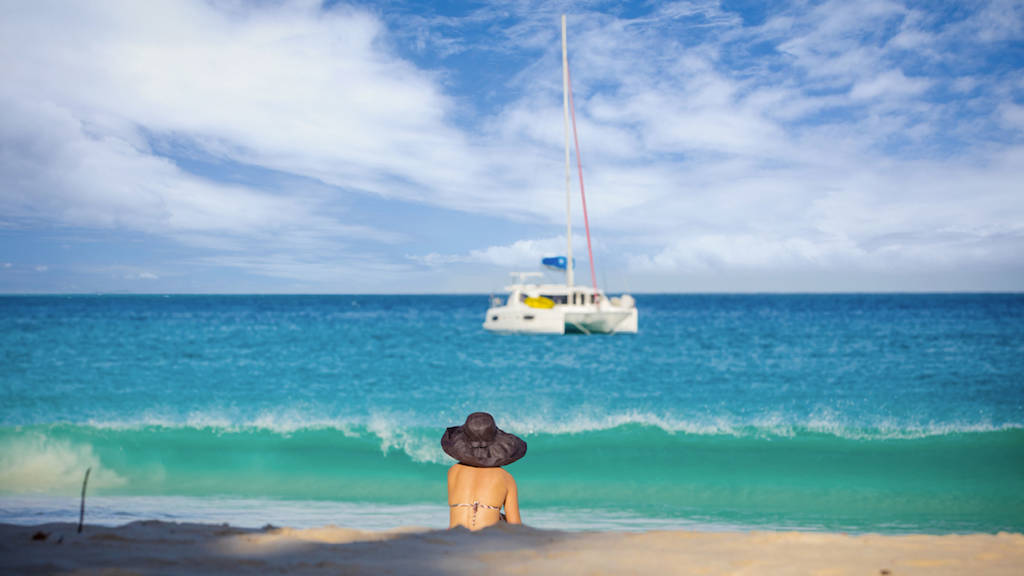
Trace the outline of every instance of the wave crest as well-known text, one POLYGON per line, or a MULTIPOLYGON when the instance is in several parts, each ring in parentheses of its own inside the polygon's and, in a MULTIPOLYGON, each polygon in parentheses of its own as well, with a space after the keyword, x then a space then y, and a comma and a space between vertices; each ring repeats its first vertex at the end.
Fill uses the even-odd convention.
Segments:
POLYGON ((916 439, 940 436, 994 432, 1024 429, 1024 424, 1014 423, 994 424, 990 422, 900 422, 894 418, 880 419, 865 423, 852 423, 841 417, 825 412, 801 419, 778 413, 771 413, 746 420, 733 416, 709 416, 693 418, 677 418, 645 412, 630 411, 595 416, 579 414, 554 422, 534 418, 508 419, 510 431, 528 435, 562 435, 604 431, 629 426, 657 428, 669 434, 682 434, 698 436, 721 436, 771 438, 789 438, 806 434, 814 434, 854 440, 883 440, 916 439))
POLYGON ((84 473, 88 468, 92 468, 89 485, 94 488, 108 488, 123 485, 125 480, 112 471, 104 467, 90 445, 62 439, 54 439, 40 433, 29 433, 0 440, 0 492, 15 493, 73 493, 80 489, 84 473))
MULTIPOLYGON (((778 412, 747 416, 730 414, 678 416, 640 411, 602 413, 598 411, 577 411, 558 418, 549 413, 495 414, 501 428, 526 437, 570 435, 604 431, 633 426, 659 429, 668 434, 765 438, 790 438, 809 434, 856 440, 887 440, 916 439, 963 434, 972 434, 1024 429, 1023 423, 981 421, 971 422, 898 419, 894 417, 881 417, 866 421, 858 421, 824 410, 804 417, 778 412)), ((176 417, 150 415, 130 420, 89 420, 83 423, 67 422, 52 423, 48 426, 84 426, 101 430, 183 429, 208 430, 220 433, 268 432, 283 435, 322 430, 339 432, 348 437, 376 437, 384 454, 394 450, 405 452, 416 461, 442 463, 447 461, 436 444, 451 418, 439 415, 434 420, 417 415, 380 412, 360 417, 323 417, 299 410, 286 410, 244 416, 222 413, 195 412, 176 417)))

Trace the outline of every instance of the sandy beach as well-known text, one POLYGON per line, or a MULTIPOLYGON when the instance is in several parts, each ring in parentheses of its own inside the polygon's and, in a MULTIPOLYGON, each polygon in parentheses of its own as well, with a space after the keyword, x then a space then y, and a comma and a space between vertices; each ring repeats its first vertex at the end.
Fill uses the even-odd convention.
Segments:
POLYGON ((789 532, 720 533, 677 531, 657 531, 642 533, 576 533, 540 530, 522 526, 499 526, 477 533, 408 527, 379 533, 332 526, 300 530, 285 528, 244 529, 221 525, 181 524, 150 521, 115 527, 87 526, 81 535, 73 524, 30 526, 0 525, 0 553, 3 573, 34 574, 210 574, 239 573, 338 574, 626 574, 889 575, 1020 574, 1024 566, 1024 534, 923 535, 857 535, 789 532))

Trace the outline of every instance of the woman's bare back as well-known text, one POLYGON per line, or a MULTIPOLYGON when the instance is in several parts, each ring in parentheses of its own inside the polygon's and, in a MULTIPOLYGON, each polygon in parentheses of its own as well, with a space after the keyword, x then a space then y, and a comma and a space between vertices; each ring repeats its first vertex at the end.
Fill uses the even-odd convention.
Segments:
POLYGON ((501 520, 500 510, 504 505, 506 520, 510 523, 517 524, 521 523, 518 505, 517 487, 511 474, 501 468, 480 468, 456 464, 448 470, 448 488, 450 512, 450 527, 463 526, 471 530, 478 530, 497 523, 501 520))

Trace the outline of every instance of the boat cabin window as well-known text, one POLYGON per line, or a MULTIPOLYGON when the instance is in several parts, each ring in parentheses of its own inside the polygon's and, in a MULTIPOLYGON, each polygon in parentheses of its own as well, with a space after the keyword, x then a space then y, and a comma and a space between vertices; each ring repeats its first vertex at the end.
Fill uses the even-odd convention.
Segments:
MULTIPOLYGON (((577 292, 572 294, 572 304, 578 304, 583 305, 588 302, 588 294, 581 292, 577 292)), ((593 303, 595 302, 594 295, 590 295, 590 302, 593 303)))
POLYGON ((543 298, 547 298, 558 304, 567 304, 568 299, 567 295, 558 295, 543 294, 541 295, 543 298))

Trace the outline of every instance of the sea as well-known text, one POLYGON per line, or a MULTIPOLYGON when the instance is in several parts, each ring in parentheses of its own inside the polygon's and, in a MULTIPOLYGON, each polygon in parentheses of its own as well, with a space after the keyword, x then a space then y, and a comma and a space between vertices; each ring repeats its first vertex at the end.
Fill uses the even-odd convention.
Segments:
POLYGON ((439 447, 442 432, 475 411, 491 412, 501 428, 528 441, 528 455, 507 468, 517 480, 524 523, 561 530, 799 530, 862 533, 983 533, 1024 531, 1024 294, 687 295, 637 294, 640 330, 636 335, 499 335, 482 330, 487 295, 97 295, 0 297, 0 523, 77 522, 86 470, 85 523, 118 524, 147 519, 254 526, 447 527, 446 470, 453 462, 439 447))

